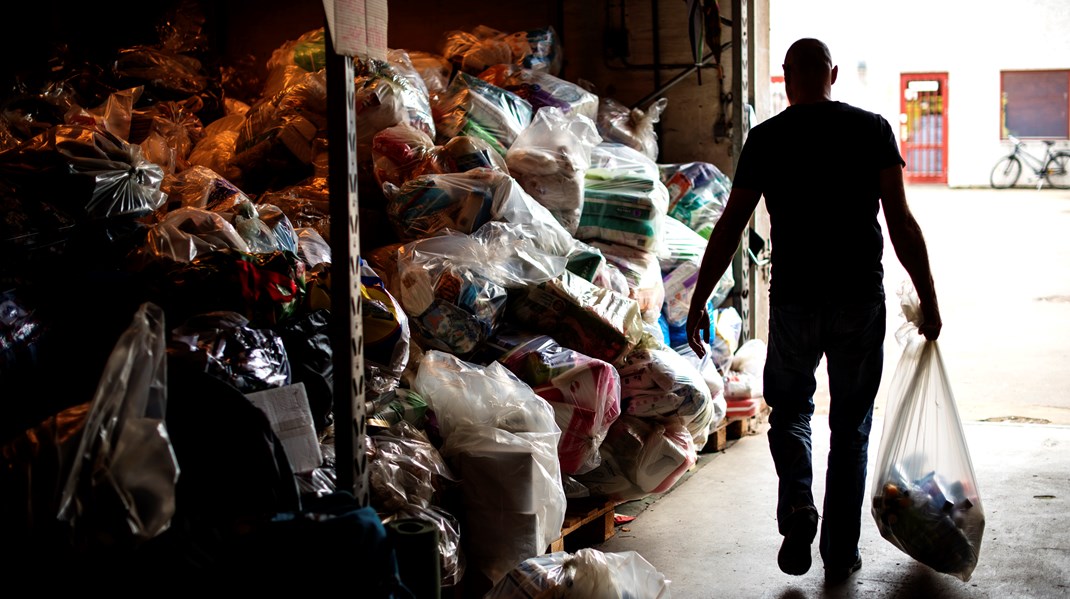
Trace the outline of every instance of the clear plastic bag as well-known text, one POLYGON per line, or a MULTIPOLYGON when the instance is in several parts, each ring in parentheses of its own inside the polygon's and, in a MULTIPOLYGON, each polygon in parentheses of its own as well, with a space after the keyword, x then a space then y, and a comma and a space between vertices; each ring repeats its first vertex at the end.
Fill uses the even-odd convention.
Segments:
POLYGON ((503 156, 519 134, 532 121, 533 113, 531 104, 517 95, 464 72, 457 72, 446 91, 439 97, 435 107, 437 139, 441 144, 456 136, 465 135, 480 138, 487 142, 503 156))
POLYGON ((657 160, 659 151, 657 136, 654 127, 658 122, 668 103, 668 98, 659 98, 644 111, 638 108, 630 109, 612 98, 602 97, 599 104, 597 124, 599 132, 606 141, 624 144, 641 152, 652 160, 657 160))
POLYGON ((727 202, 731 187, 731 181, 714 164, 703 162, 694 162, 682 164, 667 164, 659 165, 662 178, 669 192, 669 216, 681 222, 704 238, 708 239, 727 202))
POLYGON ((605 553, 593 548, 583 548, 574 553, 558 552, 526 560, 517 566, 485 595, 484 599, 670 599, 670 582, 636 551, 605 553))
POLYGON ((937 342, 927 340, 916 331, 921 322, 919 302, 913 289, 906 283, 900 291, 901 304, 907 321, 896 334, 904 350, 889 388, 885 422, 872 483, 872 514, 883 537, 908 555, 937 571, 968 581, 977 563, 985 525, 985 516, 968 447, 944 363, 937 342))
POLYGON ((549 336, 541 335, 527 339, 498 359, 553 407, 558 426, 562 431, 558 452, 563 473, 580 474, 594 469, 601 461, 599 448, 610 427, 620 414, 620 378, 614 366, 561 346, 549 336))
POLYGON ((164 258, 180 262, 191 262, 200 255, 223 249, 231 249, 245 253, 250 251, 247 243, 228 220, 221 214, 201 209, 189 207, 176 209, 168 213, 148 231, 144 245, 138 251, 143 262, 152 259, 164 258))
POLYGON ((679 418, 693 435, 702 433, 709 425, 708 405, 712 400, 709 388, 700 372, 681 355, 670 349, 664 347, 655 349, 637 349, 626 356, 617 366, 621 379, 621 403, 623 412, 638 417, 679 418))
POLYGON ((613 264, 624 276, 628 286, 628 295, 638 303, 643 319, 647 322, 655 322, 661 313, 666 297, 666 292, 657 256, 653 253, 624 245, 594 241, 591 245, 602 252, 608 262, 613 264))
POLYGON ((591 120, 591 126, 596 127, 595 121, 598 115, 599 100, 597 96, 576 84, 559 78, 545 71, 525 68, 511 64, 499 64, 491 67, 479 74, 480 78, 494 85, 515 93, 529 102, 536 113, 545 107, 556 108, 567 114, 584 116, 591 120))
POLYGON ((176 507, 175 491, 180 469, 165 423, 167 393, 164 313, 156 304, 144 303, 136 312, 130 325, 117 342, 106 365, 86 419, 74 462, 62 492, 58 517, 69 522, 84 539, 99 535, 103 538, 129 533, 135 541, 147 541, 169 528, 176 507))
POLYGON ((582 215, 585 171, 589 168, 591 151, 601 140, 592 121, 586 117, 573 114, 566 114, 556 107, 547 107, 538 111, 530 124, 520 134, 506 154, 509 172, 534 199, 547 208, 569 233, 575 233, 582 215))
POLYGON ((625 245, 662 254, 662 224, 668 207, 668 191, 660 180, 656 163, 641 153, 625 145, 604 142, 593 148, 591 167, 585 175, 584 203, 579 227, 576 233, 577 238, 587 240, 596 239, 625 245))

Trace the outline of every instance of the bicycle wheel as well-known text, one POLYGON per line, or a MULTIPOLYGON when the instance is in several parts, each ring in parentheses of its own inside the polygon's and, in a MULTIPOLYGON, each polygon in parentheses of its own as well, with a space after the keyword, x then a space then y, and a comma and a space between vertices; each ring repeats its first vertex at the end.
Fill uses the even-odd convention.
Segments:
POLYGON ((1047 163, 1045 169, 1045 175, 1046 179, 1051 186, 1058 189, 1070 189, 1070 153, 1060 152, 1054 155, 1047 163))
POLYGON ((1012 187, 1017 183, 1022 171, 1022 165, 1019 159, 1014 156, 1006 156, 998 161, 992 171, 990 177, 990 182, 992 187, 998 189, 1004 189, 1012 187))

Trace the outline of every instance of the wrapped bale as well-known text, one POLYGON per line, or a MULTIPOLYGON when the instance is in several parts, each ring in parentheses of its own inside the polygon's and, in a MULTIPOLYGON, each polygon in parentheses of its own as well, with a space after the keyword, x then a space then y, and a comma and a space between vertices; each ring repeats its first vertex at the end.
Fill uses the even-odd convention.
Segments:
POLYGON ((693 439, 705 439, 714 416, 710 406, 712 399, 709 388, 700 372, 677 352, 655 343, 651 348, 643 347, 628 354, 617 365, 621 380, 621 406, 624 413, 643 418, 676 419, 686 427, 693 439))

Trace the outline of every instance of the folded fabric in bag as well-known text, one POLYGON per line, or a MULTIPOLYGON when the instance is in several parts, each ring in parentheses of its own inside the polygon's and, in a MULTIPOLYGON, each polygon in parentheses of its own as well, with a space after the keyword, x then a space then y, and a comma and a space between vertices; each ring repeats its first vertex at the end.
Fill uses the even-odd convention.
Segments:
POLYGON ((548 336, 539 335, 522 342, 498 360, 553 406, 556 421, 563 433, 557 448, 562 470, 566 475, 587 472, 598 466, 601 460, 599 448, 610 426, 620 414, 620 380, 616 369, 609 363, 589 357, 560 345, 548 336))

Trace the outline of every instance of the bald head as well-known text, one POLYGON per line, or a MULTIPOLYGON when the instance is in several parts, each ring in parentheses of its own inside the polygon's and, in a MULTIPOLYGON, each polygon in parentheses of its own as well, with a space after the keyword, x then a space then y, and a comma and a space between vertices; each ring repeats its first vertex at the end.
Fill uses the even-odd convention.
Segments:
POLYGON ((790 104, 807 103, 831 99, 831 86, 835 81, 838 70, 833 64, 828 47, 822 41, 812 38, 802 38, 793 43, 786 53, 783 66, 788 97, 790 104))

